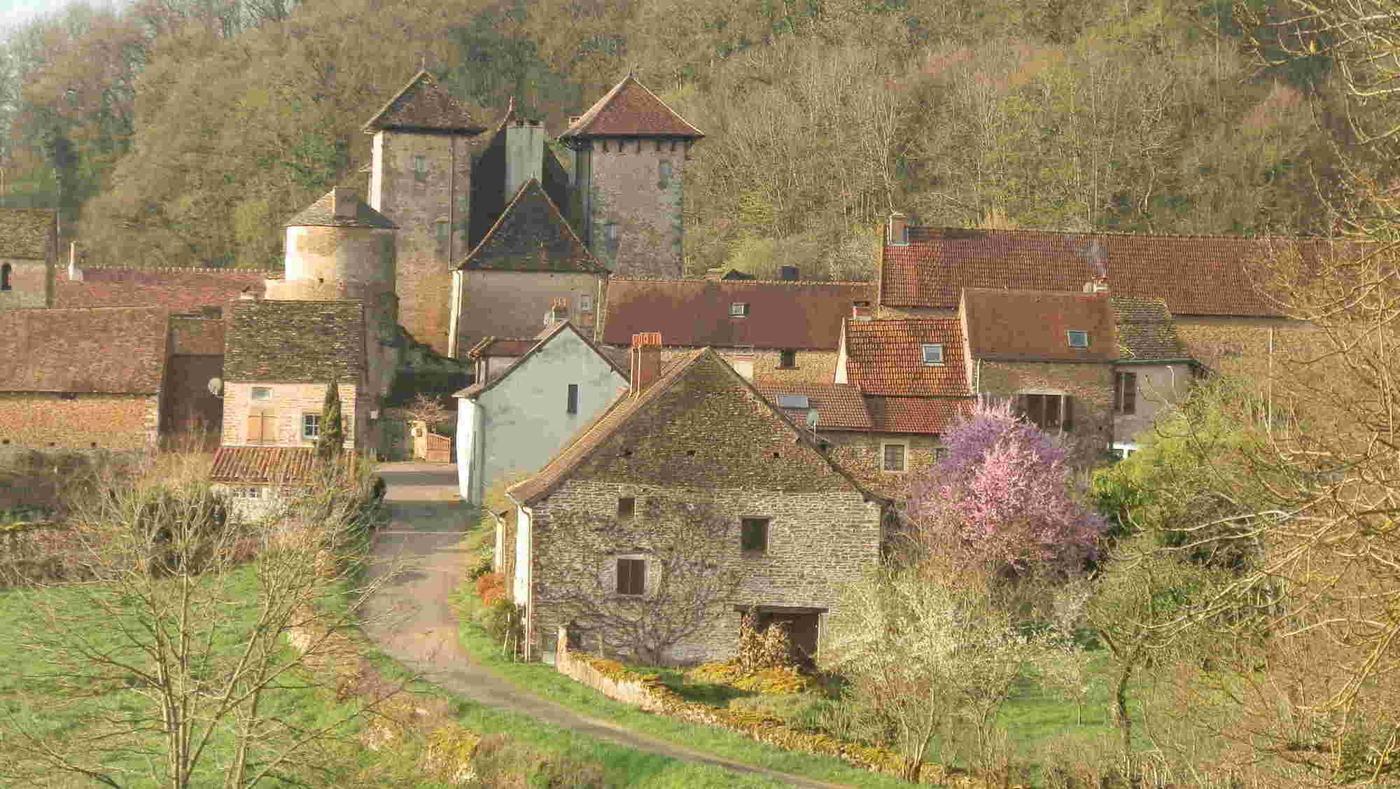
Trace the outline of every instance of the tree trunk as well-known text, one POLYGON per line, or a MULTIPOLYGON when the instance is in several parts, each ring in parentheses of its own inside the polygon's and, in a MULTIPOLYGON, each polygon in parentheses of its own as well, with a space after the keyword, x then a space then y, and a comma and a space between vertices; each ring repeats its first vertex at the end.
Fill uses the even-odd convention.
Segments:
POLYGON ((1115 725, 1119 728, 1122 748, 1125 765, 1131 761, 1131 723, 1127 707, 1127 687, 1134 669, 1132 662, 1127 662, 1120 671, 1115 682, 1111 710, 1115 725))

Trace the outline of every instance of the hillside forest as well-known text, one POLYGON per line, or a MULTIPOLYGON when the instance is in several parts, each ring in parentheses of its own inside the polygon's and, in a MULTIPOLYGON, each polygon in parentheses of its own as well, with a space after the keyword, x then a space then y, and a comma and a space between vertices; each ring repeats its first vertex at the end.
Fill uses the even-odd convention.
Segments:
POLYGON ((510 98, 555 133, 630 69, 705 133, 687 183, 687 268, 694 273, 722 264, 769 276, 781 265, 798 265, 805 276, 864 280, 872 274, 876 226, 890 210, 903 210, 925 224, 1186 233, 1327 233, 1336 229, 1335 206, 1348 173, 1386 181, 1386 159, 1358 160, 1354 125, 1331 53, 1270 58, 1274 8, 1261 0, 491 0, 135 0, 113 6, 76 4, 10 32, 0 49, 0 162, 4 206, 56 206, 89 262, 133 266, 276 266, 284 220, 335 184, 363 187, 371 142, 360 126, 423 64, 486 121, 499 117, 510 98))

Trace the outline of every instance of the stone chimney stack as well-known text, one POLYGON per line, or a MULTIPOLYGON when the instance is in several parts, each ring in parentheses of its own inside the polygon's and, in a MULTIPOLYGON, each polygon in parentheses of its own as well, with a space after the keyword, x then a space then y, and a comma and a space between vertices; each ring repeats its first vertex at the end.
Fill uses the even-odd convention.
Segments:
POLYGON ((660 377, 661 363, 661 336, 659 332, 647 332, 632 335, 631 358, 630 393, 634 396, 640 395, 660 377))
POLYGON ((1086 283, 1083 288, 1083 292, 1087 294, 1104 294, 1109 292, 1109 286, 1106 277, 1098 277, 1086 283))
POLYGON ((890 245, 901 246, 908 244, 908 218, 903 212, 892 212, 889 217, 888 222, 886 243, 890 245))
POLYGON ((76 242, 70 242, 70 252, 67 272, 69 281, 83 281, 83 273, 78 264, 76 242))
POLYGON ((352 190, 342 187, 335 187, 332 191, 332 214, 337 219, 355 219, 357 212, 356 208, 359 200, 352 190))

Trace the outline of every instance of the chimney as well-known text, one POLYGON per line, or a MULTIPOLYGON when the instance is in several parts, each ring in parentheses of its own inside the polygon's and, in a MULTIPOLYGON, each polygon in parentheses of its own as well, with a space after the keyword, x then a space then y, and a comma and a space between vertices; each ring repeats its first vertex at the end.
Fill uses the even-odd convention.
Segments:
POLYGON ((630 393, 635 396, 641 394, 659 378, 661 366, 661 336, 659 332, 647 332, 632 335, 630 393))
POLYGON ((547 327, 552 327, 568 319, 568 301, 567 297, 555 297, 552 301, 551 306, 544 319, 544 325, 547 327))
POLYGON ((887 231, 887 245, 902 246, 908 244, 908 218, 903 212, 892 212, 889 217, 887 231))
POLYGON ((76 242, 70 242, 70 255, 67 273, 69 281, 79 282, 83 281, 83 273, 77 264, 76 242))
POLYGON ((854 302, 852 309, 852 320, 860 322, 866 322, 871 320, 873 316, 870 305, 866 302, 854 302))
POLYGON ((1099 277, 1086 283, 1083 288, 1083 292, 1087 294, 1101 294, 1109 292, 1109 286, 1106 277, 1099 277))
POLYGON ((334 187, 332 191, 332 212, 335 219, 344 219, 349 220, 356 218, 358 199, 352 190, 342 187, 334 187))
POLYGON ((797 266, 786 265, 779 268, 779 279, 785 281, 795 281, 799 279, 799 270, 797 266))

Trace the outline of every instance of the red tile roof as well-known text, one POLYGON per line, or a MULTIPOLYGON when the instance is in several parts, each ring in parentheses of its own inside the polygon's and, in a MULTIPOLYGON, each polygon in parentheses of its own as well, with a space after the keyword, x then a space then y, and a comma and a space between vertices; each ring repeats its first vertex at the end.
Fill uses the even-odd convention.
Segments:
POLYGON ((705 136, 663 102, 658 97, 629 74, 559 135, 561 139, 603 137, 666 137, 695 139, 705 136))
POLYGON ((962 289, 971 287, 1081 292, 1085 283, 1105 274, 1113 295, 1163 298, 1174 315, 1275 316, 1280 311, 1256 285, 1255 268, 1267 264, 1272 252, 1295 247, 1306 259, 1332 255, 1337 248, 1323 240, 1085 233, 1020 230, 950 229, 910 227, 908 245, 885 245, 881 278, 881 302, 889 306, 955 309, 962 289))
POLYGON ((168 336, 168 313, 164 310, 144 308, 101 308, 97 309, 35 309, 0 312, 0 379, 0 391, 11 392, 99 393, 108 394, 153 394, 160 391, 164 374, 168 336))
POLYGON ((210 475, 211 482, 262 484, 286 484, 304 481, 312 477, 316 463, 315 449, 310 447, 267 447, 259 446, 229 447, 218 448, 215 454, 210 475))
POLYGON ((628 345, 632 334, 658 330, 668 347, 699 347, 810 350, 836 350, 839 345, 842 319, 850 315, 855 302, 871 302, 875 296, 869 284, 807 281, 628 280, 614 278, 609 281, 606 292, 603 342, 612 345, 628 345), (746 317, 730 317, 731 304, 747 304, 746 317))
POLYGON ((364 131, 371 133, 384 129, 449 133, 475 134, 485 131, 485 127, 471 118, 466 108, 444 88, 425 69, 417 73, 401 90, 390 99, 380 111, 365 124, 364 131))
POLYGON ((888 319, 846 322, 847 380, 866 394, 921 397, 965 397, 971 395, 965 368, 962 330, 957 318, 917 318, 913 319, 888 319), (943 365, 923 365, 921 347, 925 344, 942 344, 943 365))
POLYGON ((807 397, 810 407, 818 411, 818 431, 827 430, 867 431, 874 426, 859 389, 847 384, 802 382, 784 383, 766 381, 755 383, 756 388, 771 402, 782 410, 798 425, 806 424, 808 408, 782 408, 779 398, 784 395, 795 395, 807 397))
POLYGON ((468 353, 469 358, 513 357, 522 356, 541 341, 537 338, 500 338, 488 336, 484 338, 473 347, 468 353))
POLYGON ((866 401, 872 420, 874 432, 943 435, 954 423, 971 415, 974 401, 970 398, 891 397, 882 396, 867 396, 866 401))
POLYGON ((66 273, 60 273, 56 283, 55 306, 62 308, 101 307, 159 307, 175 312, 194 312, 203 307, 222 306, 237 299, 245 290, 260 296, 264 293, 264 279, 280 277, 280 272, 243 269, 164 269, 84 268, 81 280, 69 280, 66 273))
POLYGON ((963 296, 969 347, 973 359, 1020 361, 1108 362, 1118 357, 1114 316, 1107 294, 1011 290, 966 289, 963 296), (1086 331, 1089 347, 1080 349, 1070 347, 1067 333, 1071 330, 1086 331))

